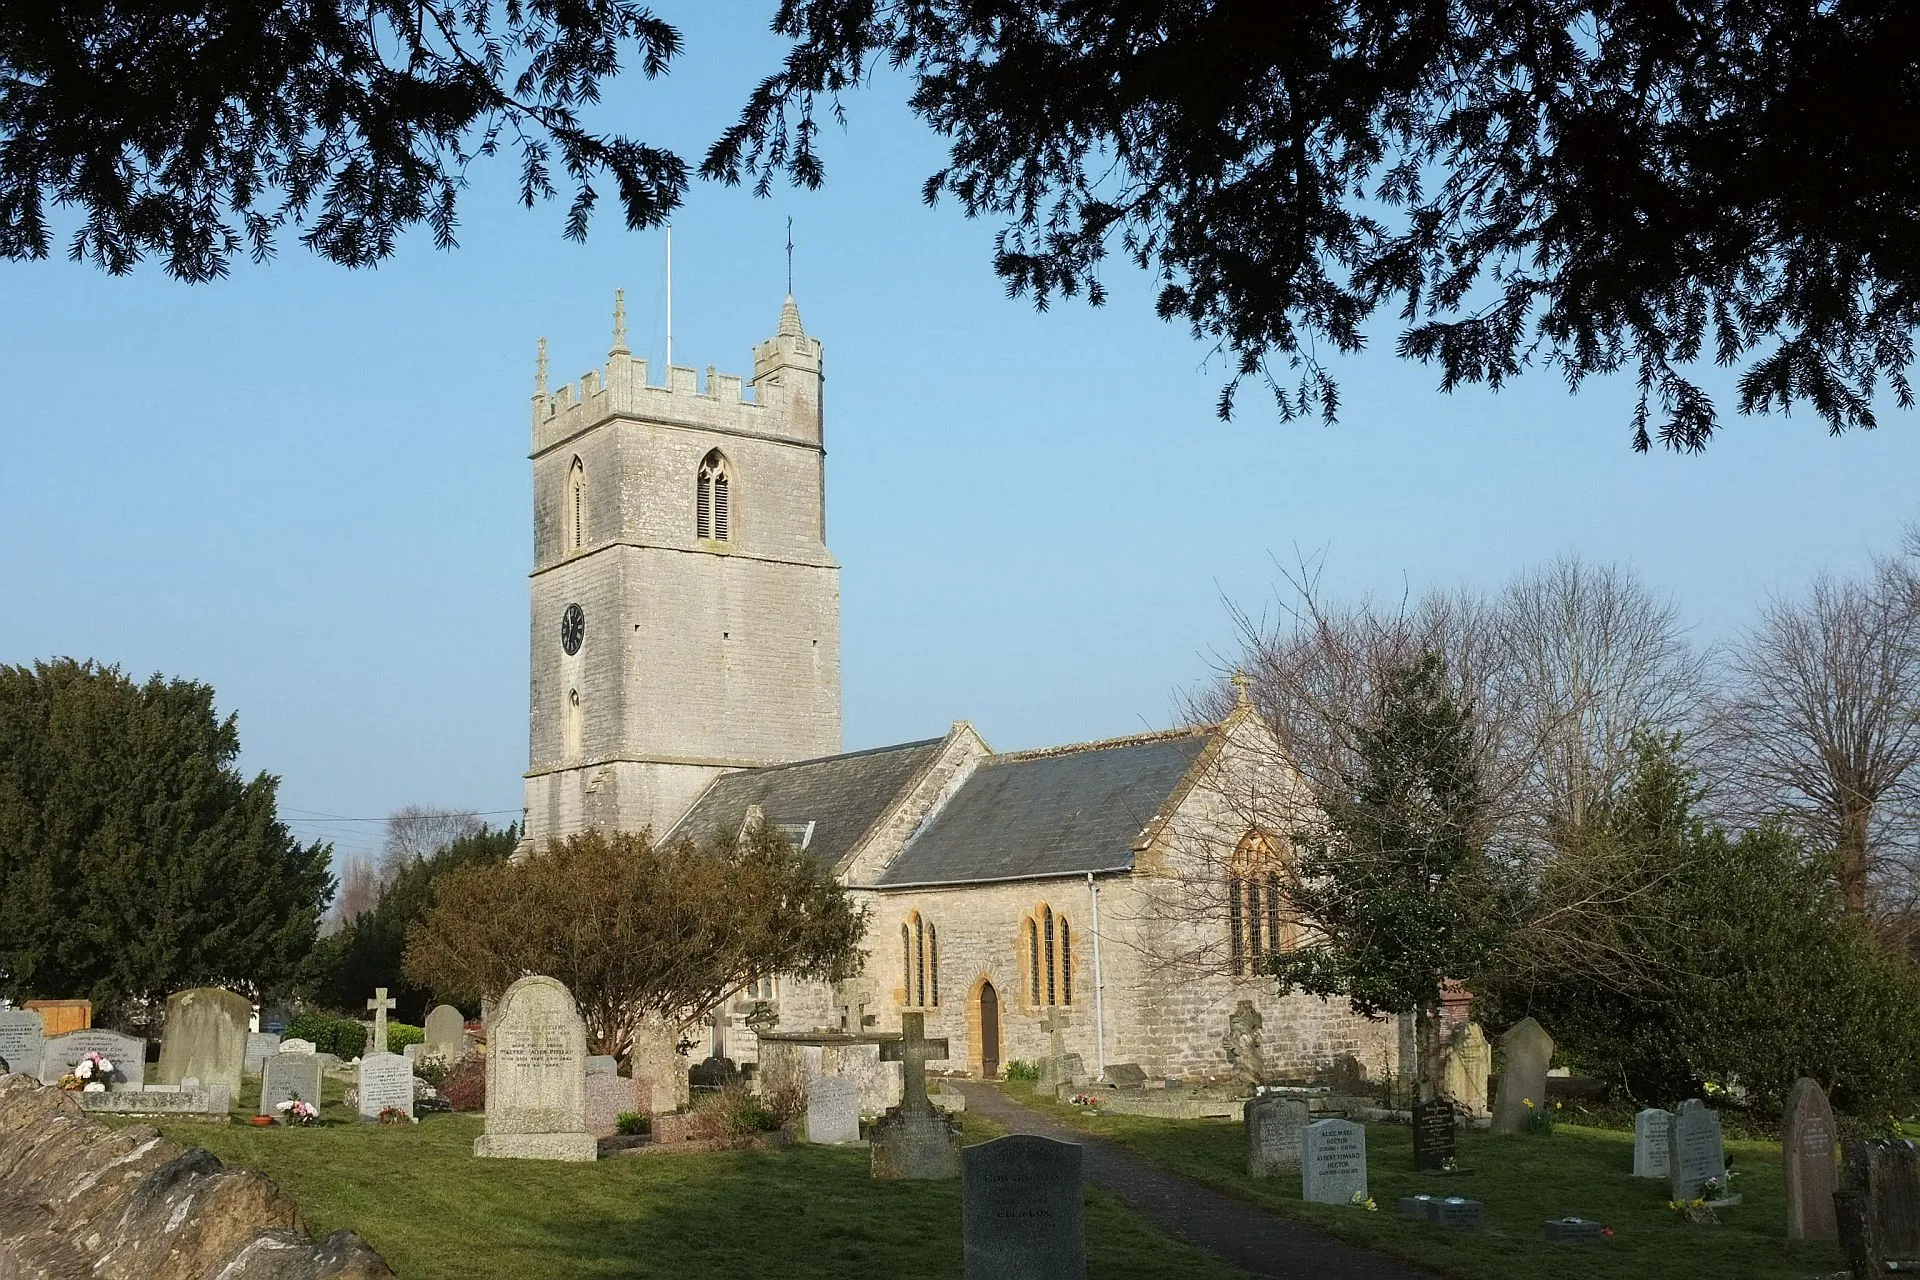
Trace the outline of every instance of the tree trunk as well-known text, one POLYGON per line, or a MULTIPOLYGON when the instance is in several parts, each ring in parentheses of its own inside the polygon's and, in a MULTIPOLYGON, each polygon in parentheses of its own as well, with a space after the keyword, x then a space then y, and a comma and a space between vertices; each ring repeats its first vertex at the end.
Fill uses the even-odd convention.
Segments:
POLYGON ((1837 845, 1838 878, 1843 908, 1852 913, 1865 913, 1868 894, 1867 871, 1868 833, 1872 805, 1856 797, 1849 797, 1841 814, 1837 845))
POLYGON ((1432 1101, 1437 1094, 1443 1072, 1445 1048, 1440 1004, 1434 1003, 1420 1005, 1416 1011, 1415 1061, 1416 1071, 1415 1100, 1421 1102, 1432 1101))

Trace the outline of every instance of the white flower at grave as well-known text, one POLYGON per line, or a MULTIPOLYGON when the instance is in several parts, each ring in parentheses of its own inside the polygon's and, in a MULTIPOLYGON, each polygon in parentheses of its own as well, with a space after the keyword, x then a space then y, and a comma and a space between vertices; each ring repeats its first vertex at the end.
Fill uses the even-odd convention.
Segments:
POLYGON ((280 1112, 286 1112, 292 1109, 293 1104, 292 1100, 288 1100, 277 1103, 275 1109, 280 1112))
POLYGON ((90 1080, 94 1072, 94 1064, 89 1060, 84 1059, 75 1065, 74 1074, 82 1080, 90 1080))
POLYGON ((103 1093, 107 1090, 105 1084, 97 1081, 89 1083, 84 1086, 83 1091, 89 1093, 103 1093))
POLYGON ((114 1071, 114 1067, 110 1060, 102 1057, 97 1060, 98 1070, 103 1074, 110 1074, 114 1071))

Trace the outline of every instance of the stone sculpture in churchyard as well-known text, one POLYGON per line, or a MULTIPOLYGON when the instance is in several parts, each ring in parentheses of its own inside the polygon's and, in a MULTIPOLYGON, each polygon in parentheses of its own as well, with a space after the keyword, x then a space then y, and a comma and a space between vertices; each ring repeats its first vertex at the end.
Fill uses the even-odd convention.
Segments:
POLYGON ((1318 1203, 1349 1204, 1364 1202, 1368 1197, 1365 1126, 1341 1119, 1328 1118, 1310 1124, 1303 1130, 1301 1164, 1304 1200, 1318 1203))
POLYGON ((1263 1018, 1250 1000, 1240 1000, 1229 1018, 1227 1031, 1221 1042, 1227 1061, 1238 1078, 1252 1085, 1267 1083, 1268 1072, 1264 1057, 1261 1032, 1263 1018))
POLYGON ((961 1157, 964 1170, 962 1189, 964 1275, 967 1280, 1086 1280, 1086 1264, 1082 1146, 1034 1135, 1014 1134, 966 1148, 961 1157))
POLYGON ((263 1063, 260 1100, 257 1114, 277 1117, 282 1114, 278 1110, 281 1103, 297 1099, 319 1106, 322 1095, 322 1067, 318 1055, 298 1053, 275 1053, 263 1063))
POLYGON ((1546 1081, 1554 1047, 1554 1041, 1532 1017, 1526 1017, 1502 1035, 1499 1042, 1504 1054, 1505 1068, 1500 1079, 1493 1110, 1492 1130, 1497 1134, 1512 1135, 1526 1131, 1530 1113, 1547 1105, 1546 1081))
POLYGON ((1442 1091, 1453 1100, 1458 1111, 1469 1118, 1489 1115, 1488 1087, 1492 1069, 1492 1047, 1477 1023, 1465 1022, 1456 1029, 1450 1039, 1442 1064, 1442 1091))
POLYGON ((1787 1230, 1789 1239, 1836 1239, 1837 1233, 1833 1196, 1837 1188, 1837 1137, 1833 1111, 1820 1084, 1803 1077, 1793 1084, 1786 1101, 1782 1142, 1787 1210, 1787 1230))
POLYGON ((244 1073, 250 1075, 260 1074, 268 1057, 278 1052, 282 1037, 274 1033, 254 1032, 247 1036, 244 1063, 244 1073))
POLYGON ((960 1175, 960 1160, 950 1125, 945 1115, 932 1106, 927 1094, 925 1071, 928 1062, 947 1059, 948 1040, 924 1036, 924 1013, 902 1014, 902 1039, 880 1045, 881 1060, 902 1062, 903 1100, 897 1112, 883 1119, 872 1131, 871 1175, 883 1179, 947 1179, 960 1175))
POLYGON ((252 1004, 245 996, 221 988, 200 988, 179 992, 169 997, 156 1076, 160 1084, 181 1084, 189 1077, 199 1078, 203 1085, 224 1084, 237 1097, 244 1072, 252 1004))
POLYGON ((1669 1147, 1672 1113, 1660 1108, 1646 1108, 1636 1114, 1633 1156, 1633 1177, 1668 1179, 1671 1175, 1669 1147))
POLYGON ((1697 1098, 1680 1102, 1675 1110, 1670 1126, 1669 1152, 1672 1200, 1684 1202, 1701 1197, 1709 1182, 1718 1182, 1724 1188, 1726 1173, 1724 1149, 1718 1115, 1697 1098))
POLYGON ((511 984, 491 1012, 488 1027, 485 1133, 475 1140, 474 1155, 485 1157, 591 1161, 597 1158, 597 1142, 585 1126, 586 1032, 569 989, 552 977, 533 975, 511 984))
POLYGON ((22 1009, 0 1010, 0 1074, 12 1072, 35 1076, 40 1073, 46 1039, 43 1015, 37 1011, 22 1009))
POLYGON ((1248 1175, 1255 1177, 1268 1177, 1280 1172, 1297 1170, 1300 1166, 1302 1134, 1309 1121, 1309 1105, 1302 1099, 1267 1092, 1248 1100, 1243 1110, 1248 1175))
POLYGON ((73 1074, 80 1063, 95 1054, 112 1065, 104 1081, 94 1077, 87 1079, 84 1084, 103 1084, 106 1089, 141 1088, 145 1083, 146 1041, 100 1028, 88 1028, 48 1038, 44 1043, 38 1076, 42 1083, 56 1085, 66 1076, 73 1074))
POLYGON ((416 1097, 412 1065, 401 1055, 383 1052, 363 1054, 359 1062, 357 1072, 357 1110, 362 1123, 391 1123, 403 1118, 407 1122, 414 1122, 416 1097))
POLYGON ((855 1142, 859 1137, 859 1104, 857 1087, 850 1081, 839 1077, 821 1076, 808 1083, 805 1119, 805 1138, 807 1142, 817 1144, 841 1144, 855 1142))
POLYGON ((1049 1034, 1049 1054, 1038 1064, 1040 1072, 1035 1086, 1042 1092, 1051 1091, 1062 1085, 1077 1086, 1085 1082, 1084 1062, 1078 1054, 1069 1053, 1065 1044, 1065 1033, 1071 1022, 1070 1016, 1056 1007, 1049 1009, 1040 1022, 1040 1027, 1049 1034))

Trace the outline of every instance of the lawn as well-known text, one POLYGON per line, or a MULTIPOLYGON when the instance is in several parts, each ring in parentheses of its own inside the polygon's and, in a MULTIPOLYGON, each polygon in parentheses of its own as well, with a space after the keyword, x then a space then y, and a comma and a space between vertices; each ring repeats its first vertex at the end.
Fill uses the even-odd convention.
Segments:
MULTIPOLYGON (((962 1272, 960 1183, 876 1182, 869 1177, 866 1150, 798 1146, 776 1150, 603 1160, 591 1165, 474 1159, 470 1146, 483 1125, 472 1115, 429 1115, 413 1127, 361 1126, 337 1103, 338 1086, 329 1084, 324 1127, 301 1129, 163 1124, 167 1136, 270 1176, 295 1199, 315 1236, 348 1226, 378 1248, 403 1280, 471 1280, 476 1276, 538 1280, 579 1277, 841 1277, 851 1275, 959 1277, 962 1272)), ((1090 1189, 1087 1202, 1089 1264, 1092 1277, 1221 1280, 1242 1274, 1166 1235, 1106 1194, 1090 1189)), ((986 1121, 969 1117, 969 1142, 998 1135, 986 1121)))
POLYGON ((1378 1211, 1303 1203, 1299 1175, 1254 1180, 1245 1174, 1243 1131, 1237 1122, 1087 1115, 1077 1109, 1037 1098, 1027 1086, 1008 1085, 1011 1095, 1166 1167, 1373 1249, 1406 1257, 1445 1274, 1485 1280, 1793 1280, 1833 1273, 1844 1266, 1834 1243, 1786 1240, 1783 1177, 1778 1143, 1728 1141, 1741 1205, 1722 1212, 1719 1225, 1690 1225, 1669 1211, 1666 1182, 1632 1178, 1632 1133, 1562 1125, 1550 1136, 1499 1138, 1478 1130, 1462 1133, 1457 1164, 1473 1172, 1435 1178, 1413 1170, 1410 1130, 1400 1125, 1368 1126, 1369 1187, 1378 1211), (1423 1193, 1483 1200, 1488 1228, 1484 1233, 1453 1232, 1397 1216, 1397 1197, 1423 1193), (1595 1247, 1547 1243, 1542 1223, 1569 1214, 1602 1221, 1616 1233, 1595 1247))

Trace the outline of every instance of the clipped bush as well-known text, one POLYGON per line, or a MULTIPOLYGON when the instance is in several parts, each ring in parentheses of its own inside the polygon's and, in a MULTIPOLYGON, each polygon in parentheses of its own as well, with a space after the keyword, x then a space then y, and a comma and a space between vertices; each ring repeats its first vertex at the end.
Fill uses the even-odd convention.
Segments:
POLYGON ((472 1112, 484 1110, 486 1099, 486 1059, 476 1054, 468 1056, 453 1066, 440 1090, 446 1098, 449 1106, 453 1111, 472 1112))
POLYGON ((648 1134, 651 1129, 651 1117, 634 1112, 621 1112, 616 1118, 616 1132, 624 1136, 632 1136, 648 1134))
POLYGON ((286 1027, 283 1038, 308 1040, 315 1045, 318 1052, 332 1054, 345 1061, 361 1056, 366 1047, 367 1031, 364 1025, 351 1018, 320 1012, 298 1014, 286 1027))
POLYGON ((397 1022, 389 1022, 387 1029, 388 1052, 398 1055, 403 1053, 406 1046, 424 1043, 424 1028, 397 1022))

